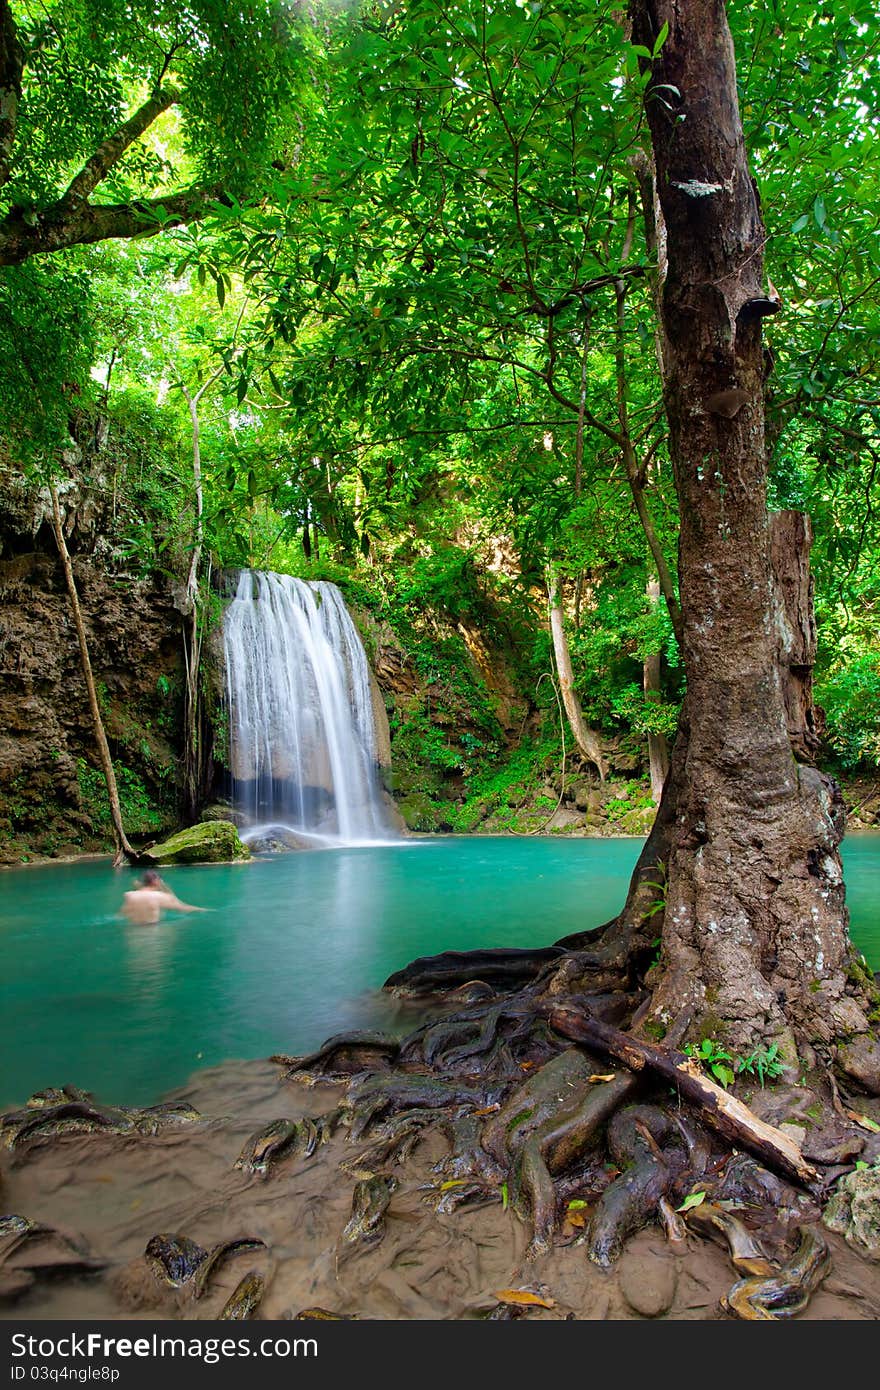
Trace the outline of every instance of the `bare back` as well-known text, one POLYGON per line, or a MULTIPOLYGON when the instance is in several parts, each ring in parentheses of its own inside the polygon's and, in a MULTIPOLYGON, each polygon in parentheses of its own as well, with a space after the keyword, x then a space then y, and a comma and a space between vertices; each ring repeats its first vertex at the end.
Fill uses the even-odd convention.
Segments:
POLYGON ((159 922, 162 909, 171 909, 184 907, 176 897, 166 890, 143 887, 126 893, 123 898, 122 911, 128 920, 134 924, 141 925, 155 924, 159 922))

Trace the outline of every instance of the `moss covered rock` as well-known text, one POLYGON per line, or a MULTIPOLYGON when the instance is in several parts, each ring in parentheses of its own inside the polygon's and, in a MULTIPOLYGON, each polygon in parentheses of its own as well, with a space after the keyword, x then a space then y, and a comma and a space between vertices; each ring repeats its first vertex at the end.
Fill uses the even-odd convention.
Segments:
POLYGON ((835 1194, 826 1207, 822 1220, 828 1228, 845 1236, 846 1240, 862 1254, 873 1260, 880 1260, 880 1165, 848 1173, 839 1180, 835 1194))
POLYGON ((421 793, 413 793, 402 800, 398 801, 397 807, 407 829, 414 831, 431 832, 437 830, 440 816, 440 809, 437 805, 428 795, 421 793))
POLYGON ((240 840, 236 827, 229 821, 217 820, 194 825, 172 836, 161 844, 152 846, 148 852, 150 858, 157 863, 208 863, 250 859, 250 849, 240 840))

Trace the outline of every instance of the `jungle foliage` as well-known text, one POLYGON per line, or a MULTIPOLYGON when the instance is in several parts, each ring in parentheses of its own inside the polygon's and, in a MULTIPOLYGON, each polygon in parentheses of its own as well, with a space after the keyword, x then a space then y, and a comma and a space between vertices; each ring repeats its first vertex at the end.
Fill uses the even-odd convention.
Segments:
MULTIPOLYGON (((491 796, 501 753, 518 739, 469 655, 462 633, 477 629, 510 666, 522 705, 539 710, 526 742, 541 777, 548 738, 558 754, 555 704, 537 685, 550 660, 546 630, 547 576, 562 585, 579 696, 589 721, 641 758, 646 733, 672 733, 683 688, 675 626, 676 513, 655 349, 658 249, 646 184, 645 102, 675 103, 674 93, 651 85, 651 57, 631 43, 616 6, 563 0, 412 0, 404 7, 146 0, 0 0, 0 346, 4 362, 0 417, 4 455, 35 482, 64 476, 73 417, 105 423, 90 460, 97 486, 119 495, 118 564, 183 574, 201 528, 213 571, 245 564, 335 580, 398 639, 432 697, 392 713, 398 750, 491 796), (197 519, 189 397, 199 391, 203 515, 197 519), (661 653, 661 692, 644 696, 643 660, 661 653), (648 601, 646 584, 666 567, 666 607, 648 601)), ((767 405, 774 504, 811 513, 820 637, 819 696, 828 716, 826 756, 848 771, 875 769, 880 758, 880 537, 873 499, 880 445, 880 224, 877 21, 873 6, 774 0, 732 12, 746 136, 767 223, 766 263, 783 308, 767 330, 767 405)))

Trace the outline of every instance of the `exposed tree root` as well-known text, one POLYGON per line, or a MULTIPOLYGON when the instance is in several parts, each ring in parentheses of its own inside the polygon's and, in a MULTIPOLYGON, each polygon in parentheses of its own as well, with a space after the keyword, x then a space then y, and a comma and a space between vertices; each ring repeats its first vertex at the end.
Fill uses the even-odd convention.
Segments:
POLYGON ((629 1098, 638 1085, 637 1080, 629 1074, 624 1073, 607 1081, 591 1082, 591 1088, 583 1098, 560 1108, 542 1128, 541 1146, 549 1171, 554 1174, 564 1173, 580 1160, 587 1149, 594 1147, 599 1143, 605 1125, 620 1104, 629 1098))
POLYGON ((419 958, 388 978, 384 987, 399 992, 418 995, 461 986, 476 980, 490 984, 497 989, 516 989, 532 980, 547 963, 561 960, 566 949, 559 945, 534 950, 501 948, 461 953, 447 952, 431 957, 419 958))
POLYGON ((599 1267, 608 1268, 619 1256, 627 1238, 653 1217, 662 1198, 670 1192, 676 1180, 688 1166, 688 1157, 681 1132, 671 1117, 656 1107, 640 1105, 629 1107, 613 1117, 608 1128, 609 1149, 622 1172, 603 1194, 593 1214, 587 1238, 588 1255, 599 1267))
POLYGON ((684 1054, 652 1046, 588 1017, 576 1005, 557 1006, 551 1013, 551 1024, 565 1036, 573 1037, 587 1045, 605 1050, 637 1073, 648 1067, 673 1084, 685 1098, 698 1107, 703 1119, 728 1140, 742 1145, 758 1155, 762 1160, 811 1190, 817 1185, 819 1176, 815 1168, 804 1160, 798 1147, 787 1135, 760 1120, 731 1094, 705 1076, 700 1067, 684 1054))
POLYGON ((304 1072, 312 1069, 326 1080, 358 1074, 367 1067, 381 1065, 384 1060, 390 1061, 396 1057, 400 1048, 400 1040, 388 1034, 372 1032, 356 1032, 334 1035, 325 1041, 321 1048, 310 1054, 298 1057, 275 1053, 269 1060, 289 1067, 292 1072, 304 1072))
POLYGON ((693 1208, 688 1212, 687 1225, 700 1234, 721 1244, 726 1248, 736 1269, 740 1274, 755 1277, 768 1277, 774 1273, 774 1268, 754 1236, 739 1218, 729 1211, 707 1201, 693 1208))
POLYGON ((399 1113, 391 1120, 373 1129, 371 1142, 353 1158, 345 1161, 341 1166, 355 1177, 362 1178, 390 1165, 404 1162, 418 1143, 424 1129, 437 1120, 434 1112, 428 1109, 415 1109, 399 1113))
MULTIPOLYGON (((433 1167, 438 1179, 424 1198, 444 1214, 503 1199, 533 1228, 528 1255, 541 1255, 558 1239, 572 1240, 569 1203, 588 1217, 582 1236, 574 1236, 597 1266, 608 1269, 632 1234, 651 1221, 661 1222, 673 1247, 682 1251, 689 1233, 726 1241, 737 1272, 755 1279, 781 1276, 781 1260, 766 1259, 755 1235, 716 1203, 731 1201, 744 1205, 768 1249, 788 1244, 793 1229, 818 1218, 817 1205, 788 1184, 819 1194, 821 1177, 793 1140, 709 1079, 698 1065, 669 1046, 654 1047, 630 1031, 651 1002, 643 984, 641 907, 600 933, 578 934, 542 951, 453 953, 418 961, 391 978, 388 987, 433 995, 453 1011, 430 1018, 400 1041, 373 1034, 338 1035, 306 1058, 275 1058, 287 1067, 284 1079, 347 1082, 338 1113, 358 1151, 340 1167, 362 1183, 390 1179, 415 1146, 440 1131, 449 1150, 433 1167), (684 1225, 675 1208, 693 1190, 706 1191, 705 1210, 684 1225), (587 993, 559 998, 575 980, 590 987, 587 993), (615 980, 613 992, 596 987, 602 979, 615 980), (674 1109, 668 1104, 670 1082, 678 1098, 674 1109), (731 1154, 731 1145, 756 1155, 731 1154)), ((360 1200, 382 1205, 392 1189, 379 1183, 374 1189, 359 1186, 360 1200)), ((667 1042, 678 1042, 693 1016, 686 1009, 668 1027, 667 1042)), ((650 889, 651 855, 642 854, 646 894, 650 889)), ((797 1295, 779 1295, 780 1306, 796 1307, 797 1295)), ((736 1301, 761 1302, 750 1286, 736 1301)), ((363 1240, 345 1240, 346 1251, 357 1252, 363 1240)))
POLYGON ((752 1277, 737 1282, 722 1301, 726 1309, 738 1317, 749 1320, 771 1320, 795 1316, 806 1307, 811 1295, 829 1272, 831 1260, 827 1242, 817 1227, 801 1227, 798 1248, 790 1260, 777 1272, 768 1277, 752 1277))

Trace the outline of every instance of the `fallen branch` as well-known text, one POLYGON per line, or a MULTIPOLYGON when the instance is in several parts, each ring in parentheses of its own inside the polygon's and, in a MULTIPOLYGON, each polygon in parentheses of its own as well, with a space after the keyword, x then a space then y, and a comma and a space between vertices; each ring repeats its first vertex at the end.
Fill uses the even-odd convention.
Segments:
POLYGON ((764 1163, 811 1190, 819 1185, 819 1174, 803 1157, 797 1145, 778 1129, 762 1121, 745 1105, 703 1074, 700 1066, 680 1052, 651 1045, 596 1020, 572 1005, 558 1005, 549 1014, 550 1025, 563 1036, 592 1049, 604 1051, 637 1073, 649 1068, 675 1086, 680 1095, 698 1108, 704 1121, 729 1141, 752 1152, 764 1163))

